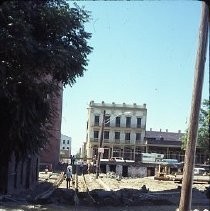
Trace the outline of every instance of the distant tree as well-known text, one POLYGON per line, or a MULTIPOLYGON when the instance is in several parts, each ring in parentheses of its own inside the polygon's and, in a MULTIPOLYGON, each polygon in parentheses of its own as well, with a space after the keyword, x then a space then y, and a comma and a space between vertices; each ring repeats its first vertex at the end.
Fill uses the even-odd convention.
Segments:
POLYGON ((76 159, 79 159, 81 156, 80 152, 77 152, 75 156, 76 159))
POLYGON ((186 129, 184 134, 182 135, 181 139, 182 143, 181 147, 184 151, 186 148, 187 142, 188 130, 189 129, 186 129))
POLYGON ((88 61, 87 57, 92 49, 87 43, 92 34, 85 32, 84 25, 89 19, 89 13, 75 4, 71 9, 65 0, 30 0, 28 1, 3 1, 0 5, 0 106, 0 132, 1 136, 0 143, 0 165, 7 162, 13 152, 17 159, 23 158, 29 154, 38 152, 40 148, 45 146, 49 137, 49 130, 51 127, 51 118, 54 111, 49 96, 57 94, 56 91, 60 88, 59 84, 72 86, 76 81, 76 77, 81 77, 86 69, 88 61))
MULTIPOLYGON (((202 148, 204 152, 209 153, 210 153, 210 136, 209 138, 210 130, 210 101, 206 99, 205 98, 202 104, 202 108, 200 110, 199 122, 198 135, 197 143, 198 147, 202 148)), ((182 147, 185 148, 186 146, 188 133, 188 129, 187 129, 185 134, 182 138, 182 147)))

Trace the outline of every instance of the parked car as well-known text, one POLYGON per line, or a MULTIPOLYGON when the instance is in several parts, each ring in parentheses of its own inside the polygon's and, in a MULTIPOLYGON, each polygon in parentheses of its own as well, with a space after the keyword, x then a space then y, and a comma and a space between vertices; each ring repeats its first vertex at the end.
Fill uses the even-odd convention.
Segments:
POLYGON ((134 160, 125 160, 125 162, 130 163, 134 163, 136 161, 134 160))
POLYGON ((203 175, 207 172, 206 171, 204 168, 194 168, 194 175, 203 175))
POLYGON ((111 156, 110 161, 123 162, 124 162, 124 159, 121 157, 112 157, 111 156))

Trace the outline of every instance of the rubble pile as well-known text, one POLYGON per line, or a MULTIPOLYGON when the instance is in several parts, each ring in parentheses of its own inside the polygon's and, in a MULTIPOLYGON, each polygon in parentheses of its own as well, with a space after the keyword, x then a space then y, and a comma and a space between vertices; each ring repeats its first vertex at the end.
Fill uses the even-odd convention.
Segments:
MULTIPOLYGON (((174 203, 166 199, 168 198, 164 197, 160 196, 162 195, 155 195, 149 192, 144 192, 144 190, 123 189, 116 191, 106 191, 102 189, 95 189, 97 190, 93 190, 89 193, 93 199, 94 200, 89 200, 89 195, 85 192, 80 192, 76 195, 78 195, 79 203, 80 206, 101 206, 99 207, 106 206, 135 206, 142 205, 140 206, 147 205, 173 205, 174 203)), ((45 199, 45 203, 52 203, 66 205, 74 205, 75 203, 74 197, 75 197, 74 191, 70 189, 71 190, 63 189, 56 189, 51 196, 45 199)), ((41 203, 41 201, 38 202, 41 203)))

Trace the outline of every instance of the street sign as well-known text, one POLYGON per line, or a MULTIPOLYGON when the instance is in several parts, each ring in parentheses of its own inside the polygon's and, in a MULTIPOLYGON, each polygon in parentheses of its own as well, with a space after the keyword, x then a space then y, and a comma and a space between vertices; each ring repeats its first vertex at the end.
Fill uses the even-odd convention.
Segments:
POLYGON ((98 152, 100 153, 104 153, 104 148, 98 148, 98 152))

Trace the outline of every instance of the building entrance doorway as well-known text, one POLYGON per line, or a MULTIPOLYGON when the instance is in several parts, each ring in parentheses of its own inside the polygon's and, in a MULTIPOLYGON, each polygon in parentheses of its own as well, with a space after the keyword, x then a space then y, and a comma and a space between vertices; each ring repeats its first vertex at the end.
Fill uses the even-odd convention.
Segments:
POLYGON ((124 177, 128 177, 128 166, 123 166, 122 173, 123 178, 124 177))

